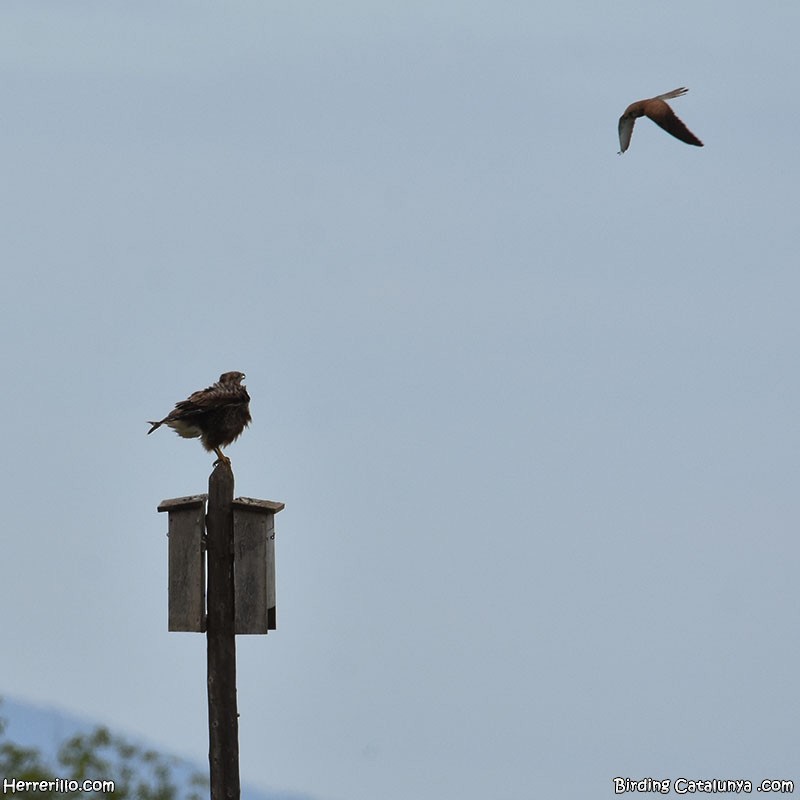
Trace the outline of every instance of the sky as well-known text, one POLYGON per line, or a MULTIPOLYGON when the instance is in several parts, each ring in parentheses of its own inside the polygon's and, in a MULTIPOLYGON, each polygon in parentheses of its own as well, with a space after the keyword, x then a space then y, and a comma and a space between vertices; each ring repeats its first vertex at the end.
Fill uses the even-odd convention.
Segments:
POLYGON ((613 797, 613 778, 797 779, 799 472, 798 123, 800 5, 795 2, 449 2, 142 2, 5 2, 0 9, 0 194, 4 450, 0 694, 75 712, 202 762, 208 748, 204 636, 167 632, 167 520, 155 510, 163 499, 205 492, 214 456, 165 429, 146 437, 147 423, 230 369, 246 372, 254 423, 230 449, 238 495, 286 502, 276 520, 278 631, 237 639, 241 778, 252 785, 327 800, 458 800, 613 797), (637 122, 629 151, 618 156, 617 122, 628 103, 684 85, 691 90, 671 105, 705 147, 687 147, 645 119, 637 122))

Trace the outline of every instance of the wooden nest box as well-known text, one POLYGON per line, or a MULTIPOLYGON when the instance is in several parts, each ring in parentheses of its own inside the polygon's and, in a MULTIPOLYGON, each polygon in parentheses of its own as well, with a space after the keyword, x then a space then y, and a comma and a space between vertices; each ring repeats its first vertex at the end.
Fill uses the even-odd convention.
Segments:
MULTIPOLYGON (((233 579, 236 634, 264 634, 276 629, 275 544, 274 515, 284 508, 284 503, 243 497, 234 499, 230 503, 233 533, 233 579)), ((173 631, 206 632, 207 622, 206 595, 206 560, 212 556, 207 552, 206 515, 207 494, 164 500, 158 507, 158 512, 168 512, 169 570, 168 630, 173 631)))

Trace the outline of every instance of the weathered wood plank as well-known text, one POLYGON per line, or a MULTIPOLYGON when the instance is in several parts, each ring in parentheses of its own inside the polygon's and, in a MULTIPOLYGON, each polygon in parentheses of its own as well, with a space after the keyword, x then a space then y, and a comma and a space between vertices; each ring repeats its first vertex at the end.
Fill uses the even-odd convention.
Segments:
POLYGON ((178 498, 163 501, 157 510, 169 512, 168 537, 168 631, 205 632, 205 564, 204 541, 205 519, 205 494, 189 498, 178 498))
POLYGON ((267 574, 266 570, 267 550, 267 519, 274 517, 271 512, 265 513, 261 510, 247 510, 240 506, 234 506, 234 558, 236 629, 236 634, 264 634, 268 633, 267 614, 267 574))
POLYGON ((259 510, 269 511, 277 513, 285 508, 285 503, 277 501, 266 500, 244 497, 238 497, 233 502, 234 508, 239 508, 259 510))
POLYGON ((207 494, 194 495, 163 500, 157 509, 160 512, 166 511, 199 505, 204 505, 207 498, 207 494))

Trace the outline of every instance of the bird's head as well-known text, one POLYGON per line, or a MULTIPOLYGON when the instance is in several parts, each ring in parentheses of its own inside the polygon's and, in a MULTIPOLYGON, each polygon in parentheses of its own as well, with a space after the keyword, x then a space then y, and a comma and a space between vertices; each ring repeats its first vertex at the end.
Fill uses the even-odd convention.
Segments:
POLYGON ((219 379, 219 384, 240 384, 244 380, 246 376, 244 373, 236 371, 230 371, 222 374, 219 379))

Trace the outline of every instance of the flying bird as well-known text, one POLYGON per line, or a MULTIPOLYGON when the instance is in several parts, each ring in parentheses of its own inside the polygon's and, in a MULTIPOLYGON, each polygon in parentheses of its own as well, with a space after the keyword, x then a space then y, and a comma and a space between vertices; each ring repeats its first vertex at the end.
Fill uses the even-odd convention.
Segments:
POLYGON ((648 99, 638 101, 629 105, 619 120, 620 155, 628 149, 636 118, 646 116, 673 136, 688 144, 702 147, 703 143, 697 138, 675 114, 665 100, 681 96, 688 92, 688 88, 680 88, 648 99))
POLYGON ((222 374, 217 382, 211 386, 193 393, 185 400, 178 402, 173 410, 161 421, 148 421, 151 426, 148 435, 165 423, 184 438, 200 438, 205 449, 216 453, 220 462, 230 465, 230 461, 219 448, 229 445, 237 439, 251 420, 249 408, 250 396, 242 383, 245 373, 230 371, 222 374))

